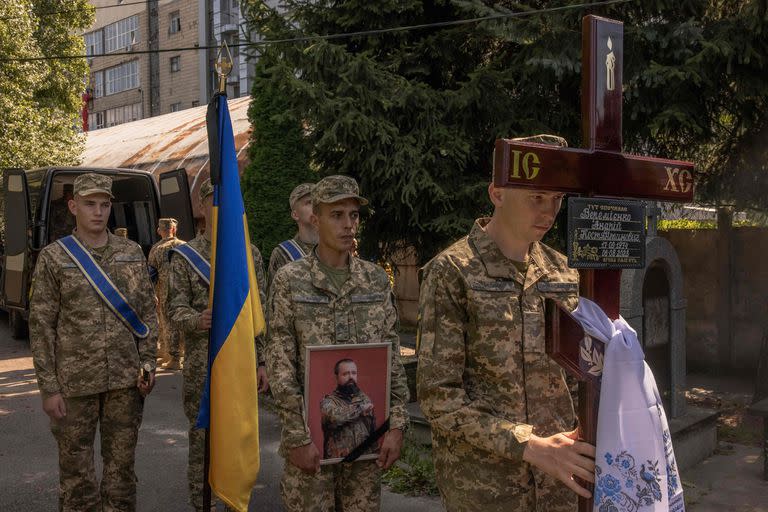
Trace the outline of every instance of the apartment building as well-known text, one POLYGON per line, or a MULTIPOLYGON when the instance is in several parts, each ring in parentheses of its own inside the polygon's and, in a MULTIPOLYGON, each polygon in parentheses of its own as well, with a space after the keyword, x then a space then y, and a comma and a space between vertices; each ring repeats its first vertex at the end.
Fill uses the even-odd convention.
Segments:
MULTIPOLYGON (((96 22, 84 35, 90 73, 84 104, 87 114, 83 129, 89 131, 206 104, 219 84, 213 64, 218 50, 203 50, 200 46, 218 47, 223 40, 230 44, 244 41, 245 28, 237 0, 149 0, 143 3, 132 0, 90 0, 96 9, 96 22)), ((248 95, 252 86, 254 63, 247 60, 240 48, 231 48, 234 65, 227 81, 227 92, 230 99, 248 95)))

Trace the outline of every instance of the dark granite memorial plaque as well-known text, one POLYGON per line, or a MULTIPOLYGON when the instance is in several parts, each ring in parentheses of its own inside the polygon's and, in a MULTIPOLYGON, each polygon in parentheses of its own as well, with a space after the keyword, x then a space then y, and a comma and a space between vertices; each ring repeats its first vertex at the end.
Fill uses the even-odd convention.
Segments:
POLYGON ((637 201, 571 197, 568 201, 567 246, 568 264, 570 268, 621 269, 645 268, 645 220, 644 205, 637 201))

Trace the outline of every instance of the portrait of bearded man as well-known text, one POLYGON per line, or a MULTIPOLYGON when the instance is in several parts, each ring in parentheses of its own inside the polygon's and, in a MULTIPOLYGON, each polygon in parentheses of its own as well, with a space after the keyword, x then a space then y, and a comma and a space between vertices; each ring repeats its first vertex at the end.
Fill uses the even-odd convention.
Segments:
MULTIPOLYGON (((354 360, 346 358, 338 361, 333 368, 337 386, 334 391, 324 397, 320 403, 323 438, 323 459, 344 458, 373 434, 376 425, 374 405, 370 399, 358 386, 358 369, 354 360)), ((374 443, 366 453, 374 453, 377 447, 374 443)))

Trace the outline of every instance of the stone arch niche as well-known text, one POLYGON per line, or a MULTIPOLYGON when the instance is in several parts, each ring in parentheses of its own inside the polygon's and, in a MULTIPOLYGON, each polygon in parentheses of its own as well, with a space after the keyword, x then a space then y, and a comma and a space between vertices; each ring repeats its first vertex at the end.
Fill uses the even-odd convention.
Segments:
POLYGON ((676 251, 668 240, 655 236, 649 236, 646 241, 646 266, 642 269, 626 269, 622 271, 621 284, 620 313, 636 331, 646 356, 646 361, 653 372, 668 415, 672 418, 682 417, 686 412, 685 389, 685 334, 686 300, 683 294, 683 277, 682 270, 676 251))

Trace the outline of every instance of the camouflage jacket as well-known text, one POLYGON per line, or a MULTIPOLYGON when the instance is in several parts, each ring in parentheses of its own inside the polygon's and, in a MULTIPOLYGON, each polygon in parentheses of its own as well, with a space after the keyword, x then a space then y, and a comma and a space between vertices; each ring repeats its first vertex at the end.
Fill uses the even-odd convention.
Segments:
MULTIPOLYGON (((175 327, 185 334, 185 367, 193 367, 195 362, 202 364, 202 368, 207 368, 208 330, 197 330, 197 325, 201 312, 209 307, 209 286, 191 267, 185 259, 178 256, 171 256, 168 281, 167 310, 168 318, 175 327)), ((262 258, 257 248, 251 244, 252 256, 262 305, 265 303, 265 282, 262 258)), ((202 235, 199 235, 188 243, 193 248, 210 262, 211 242, 202 235)), ((264 350, 265 334, 256 337, 256 346, 258 365, 264 365, 264 350)))
POLYGON ((350 277, 338 292, 319 266, 315 253, 310 253, 307 257, 284 266, 277 273, 271 286, 268 307, 268 331, 267 364, 271 388, 282 422, 282 450, 305 445, 311 442, 305 414, 304 395, 305 347, 312 345, 349 344, 389 342, 392 348, 390 411, 390 428, 405 428, 408 420, 405 408, 409 395, 405 373, 400 359, 399 338, 396 330, 397 316, 387 275, 382 268, 352 256, 350 264, 350 277))
MULTIPOLYGON (((321 422, 323 433, 323 458, 334 458, 345 457, 353 450, 364 442, 375 430, 376 421, 373 409, 370 414, 363 414, 362 407, 372 403, 369 397, 361 391, 350 397, 342 395, 337 389, 325 396, 320 404, 321 422)), ((377 447, 373 444, 368 452, 375 452, 377 447)))
POLYGON ((445 438, 447 444, 458 443, 508 459, 520 461, 530 433, 545 437, 574 427, 574 410, 563 370, 545 353, 544 300, 549 297, 574 310, 578 300, 578 272, 567 267, 564 256, 541 243, 532 244, 529 254, 529 265, 525 276, 506 258, 483 228, 489 219, 479 219, 468 235, 437 256, 425 266, 420 295, 419 358, 417 385, 419 402, 435 433, 445 438))
POLYGON ((79 269, 59 244, 53 243, 45 247, 39 254, 32 282, 29 326, 31 346, 40 389, 45 394, 61 393, 69 397, 87 395, 135 386, 142 363, 149 363, 154 369, 156 356, 157 324, 153 289, 150 281, 145 258, 139 245, 132 241, 109 233, 107 245, 102 248, 89 249, 95 260, 108 275, 149 329, 150 333, 145 339, 137 339, 106 305, 79 269))
MULTIPOLYGON (((285 250, 278 245, 273 250, 270 257, 267 276, 270 284, 271 284, 278 269, 291 262, 291 260, 285 250)), ((312 250, 315 244, 304 243, 299 237, 298 233, 291 239, 301 247, 305 254, 309 254, 312 250)))
POLYGON ((161 240, 154 244, 150 250, 147 260, 149 265, 157 270, 158 274, 157 282, 155 287, 158 298, 162 303, 165 299, 167 290, 167 284, 169 272, 168 255, 168 251, 173 248, 183 244, 185 242, 175 237, 168 237, 161 240))

